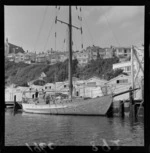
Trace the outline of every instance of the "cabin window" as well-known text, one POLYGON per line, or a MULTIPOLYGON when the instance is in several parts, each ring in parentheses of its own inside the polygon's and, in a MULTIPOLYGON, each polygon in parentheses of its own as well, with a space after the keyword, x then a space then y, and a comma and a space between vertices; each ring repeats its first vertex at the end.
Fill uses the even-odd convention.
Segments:
POLYGON ((124 80, 120 80, 120 83, 128 83, 128 79, 122 79, 124 80))
POLYGON ((129 71, 131 71, 131 67, 129 66, 127 66, 126 70, 129 71))
POLYGON ((121 80, 116 80, 116 82, 117 84, 122 83, 128 83, 128 79, 123 79, 121 80))
POLYGON ((119 80, 116 80, 117 85, 119 82, 119 80))
POLYGON ((94 87, 96 86, 96 82, 89 82, 88 81, 87 86, 94 87))

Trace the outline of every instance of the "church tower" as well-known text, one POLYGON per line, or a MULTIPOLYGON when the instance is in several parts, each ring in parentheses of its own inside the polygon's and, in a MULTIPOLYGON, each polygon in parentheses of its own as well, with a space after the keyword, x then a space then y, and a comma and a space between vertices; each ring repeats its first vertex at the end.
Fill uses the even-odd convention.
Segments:
POLYGON ((5 47, 5 55, 6 57, 9 53, 9 49, 8 38, 6 38, 5 47))

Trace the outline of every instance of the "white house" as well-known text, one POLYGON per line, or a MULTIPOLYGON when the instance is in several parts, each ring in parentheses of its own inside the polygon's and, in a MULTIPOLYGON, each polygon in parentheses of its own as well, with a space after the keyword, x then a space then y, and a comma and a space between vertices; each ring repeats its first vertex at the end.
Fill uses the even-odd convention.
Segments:
POLYGON ((13 86, 6 88, 5 91, 5 102, 13 102, 14 100, 15 95, 16 97, 16 101, 19 102, 17 101, 22 101, 22 95, 23 91, 25 91, 29 88, 27 87, 11 87, 13 86))
MULTIPOLYGON (((113 64, 113 67, 114 71, 116 69, 122 69, 123 71, 124 72, 128 74, 129 75, 131 75, 131 63, 132 65, 131 61, 127 61, 125 62, 124 62, 113 64)), ((133 50, 136 54, 143 68, 144 68, 144 48, 142 47, 133 47, 133 50)), ((137 60, 135 56, 135 54, 133 54, 133 71, 135 75, 136 75, 136 74, 139 70, 139 65, 137 60)), ((137 75, 140 75, 140 78, 143 74, 141 72, 137 75)))
POLYGON ((129 75, 131 75, 131 61, 129 61, 125 62, 117 63, 113 64, 113 70, 120 69, 124 70, 122 71, 128 74, 129 75))

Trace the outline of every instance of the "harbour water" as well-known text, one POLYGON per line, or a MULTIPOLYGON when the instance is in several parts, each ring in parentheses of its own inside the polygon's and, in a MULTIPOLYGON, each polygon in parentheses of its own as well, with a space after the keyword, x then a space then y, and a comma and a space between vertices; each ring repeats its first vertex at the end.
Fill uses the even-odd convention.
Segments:
POLYGON ((13 116, 13 112, 10 108, 5 111, 5 146, 27 146, 25 145, 33 146, 35 142, 36 144, 45 143, 47 144, 52 143, 58 146, 90 146, 94 143, 95 145, 100 146, 105 142, 110 146, 116 146, 115 142, 118 142, 118 146, 144 146, 144 127, 143 118, 139 118, 136 122, 131 121, 128 117, 122 119, 118 117, 109 118, 105 117, 95 116, 70 116, 48 115, 30 114, 19 112, 13 116))

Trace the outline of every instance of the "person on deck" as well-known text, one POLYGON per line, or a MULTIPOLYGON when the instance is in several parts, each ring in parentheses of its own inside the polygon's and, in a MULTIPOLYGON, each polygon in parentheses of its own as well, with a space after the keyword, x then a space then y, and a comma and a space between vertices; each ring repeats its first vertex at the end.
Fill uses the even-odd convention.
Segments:
POLYGON ((38 98, 38 90, 36 88, 35 97, 36 98, 38 98))
POLYGON ((45 99, 46 91, 45 93, 44 89, 42 89, 43 99, 45 99))

